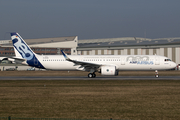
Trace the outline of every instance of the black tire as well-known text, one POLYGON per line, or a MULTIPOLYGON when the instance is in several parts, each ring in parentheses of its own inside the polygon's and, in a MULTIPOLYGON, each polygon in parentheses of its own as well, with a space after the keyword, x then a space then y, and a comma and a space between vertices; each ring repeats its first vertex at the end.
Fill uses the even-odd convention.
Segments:
POLYGON ((88 76, 88 78, 93 78, 94 75, 91 73, 89 73, 88 76))
POLYGON ((94 74, 93 72, 93 78, 97 77, 96 76, 95 72, 94 74))
POLYGON ((159 75, 155 75, 156 78, 159 78, 159 75))

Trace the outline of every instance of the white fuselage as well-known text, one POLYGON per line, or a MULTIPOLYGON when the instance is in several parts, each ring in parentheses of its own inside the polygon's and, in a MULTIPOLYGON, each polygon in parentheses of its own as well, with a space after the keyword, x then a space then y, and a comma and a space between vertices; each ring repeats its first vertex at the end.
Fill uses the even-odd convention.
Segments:
POLYGON ((165 70, 172 69, 176 67, 176 63, 173 62, 169 59, 167 57, 155 55, 85 55, 67 56, 67 55, 62 49, 61 51, 62 55, 39 55, 35 54, 22 38, 18 33, 11 33, 11 37, 15 52, 16 56, 17 57, 12 57, 7 59, 15 63, 20 63, 28 65, 34 67, 50 70, 78 70, 91 72, 88 75, 89 78, 95 78, 96 76, 95 72, 100 72, 102 76, 103 75, 118 75, 118 71, 121 70, 165 70))
MULTIPOLYGON (((89 63, 100 64, 106 66, 116 66, 116 69, 119 70, 164 70, 171 69, 176 67, 176 64, 168 59, 167 57, 155 55, 78 55, 72 56, 74 55, 69 55, 69 59, 70 58, 73 60, 85 62, 89 63)), ((78 67, 80 67, 80 65, 76 65, 75 67, 75 64, 66 60, 63 56, 64 55, 38 55, 36 56, 39 61, 46 69, 53 70, 82 70, 78 67)))

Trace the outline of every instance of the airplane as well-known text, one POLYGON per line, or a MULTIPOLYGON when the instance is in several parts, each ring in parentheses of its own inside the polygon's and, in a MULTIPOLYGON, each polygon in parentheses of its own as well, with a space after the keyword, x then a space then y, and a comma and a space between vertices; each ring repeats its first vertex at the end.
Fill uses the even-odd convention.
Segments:
POLYGON ((15 63, 19 63, 27 65, 38 68, 49 70, 65 70, 69 71, 74 70, 86 71, 89 72, 88 77, 91 78, 95 78, 96 76, 95 72, 98 72, 102 74, 100 75, 105 75, 116 76, 120 70, 156 70, 154 71, 161 70, 167 70, 172 69, 176 67, 176 63, 175 63, 168 58, 164 56, 154 55, 68 55, 63 51, 61 49, 61 51, 63 55, 39 55, 33 52, 32 50, 18 33, 14 32, 15 33, 11 33, 11 37, 16 57, 9 58, 7 59, 15 63))

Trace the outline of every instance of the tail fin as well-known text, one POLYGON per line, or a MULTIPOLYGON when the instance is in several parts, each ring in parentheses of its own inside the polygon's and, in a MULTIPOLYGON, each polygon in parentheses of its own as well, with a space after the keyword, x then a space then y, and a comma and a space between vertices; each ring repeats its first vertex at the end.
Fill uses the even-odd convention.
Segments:
POLYGON ((11 33, 11 37, 13 44, 16 56, 16 57, 23 58, 27 60, 32 60, 35 54, 31 49, 22 38, 18 33, 11 33))
POLYGON ((18 33, 11 33, 11 37, 13 44, 15 52, 17 58, 21 58, 25 59, 27 64, 30 66, 37 67, 37 68, 41 68, 45 69, 45 68, 40 62, 37 58, 38 58, 38 55, 34 53, 31 49, 22 38, 18 33))

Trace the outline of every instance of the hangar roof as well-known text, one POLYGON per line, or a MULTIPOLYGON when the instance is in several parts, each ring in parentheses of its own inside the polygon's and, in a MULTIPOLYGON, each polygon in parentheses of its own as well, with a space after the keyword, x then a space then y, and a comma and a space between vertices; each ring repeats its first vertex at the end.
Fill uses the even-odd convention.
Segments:
POLYGON ((72 41, 74 40, 76 36, 71 36, 73 37, 63 37, 51 38, 47 38, 33 39, 26 39, 24 40, 28 43, 26 44, 39 44, 46 43, 59 42, 72 41))
MULTIPOLYGON (((108 47, 120 47, 137 46, 149 46, 166 45, 180 45, 180 37, 172 38, 165 38, 151 39, 147 38, 133 37, 124 37, 120 38, 112 38, 98 39, 94 39, 78 40, 78 49, 81 48, 91 48, 108 47)), ((61 42, 72 41, 78 36, 74 36, 70 37, 64 37, 48 38, 30 39, 26 39, 24 40, 28 43, 26 44, 32 45, 39 44, 50 43, 61 42)), ((7 40, 5 41, 0 41, 0 44, 3 46, 12 46, 12 42, 11 40, 7 40)))
MULTIPOLYGON (((28 45, 39 44, 50 43, 59 42, 74 41, 74 39, 78 36, 72 36, 70 37, 62 37, 50 38, 46 38, 32 39, 24 39, 28 45)), ((9 45, 7 46, 11 45, 12 47, 12 41, 10 40, 6 40, 4 41, 0 41, 1 46, 3 43, 3 46, 9 45), (4 42, 7 41, 9 42, 4 42)))
POLYGON ((91 39, 79 40, 78 42, 79 44, 84 43, 96 43, 103 42, 101 43, 108 42, 121 41, 125 41, 138 40, 136 39, 141 40, 152 40, 148 38, 144 38, 136 37, 138 38, 134 37, 123 37, 121 38, 111 38, 97 39, 91 39))
POLYGON ((97 40, 99 39, 83 40, 79 40, 78 42, 78 46, 79 48, 92 47, 92 48, 97 47, 114 47, 121 46, 119 47, 124 46, 122 47, 129 46, 140 46, 157 45, 167 45, 180 44, 180 37, 176 38, 161 38, 155 39, 139 38, 132 37, 129 37, 125 38, 119 38, 105 39, 101 39, 97 40))

